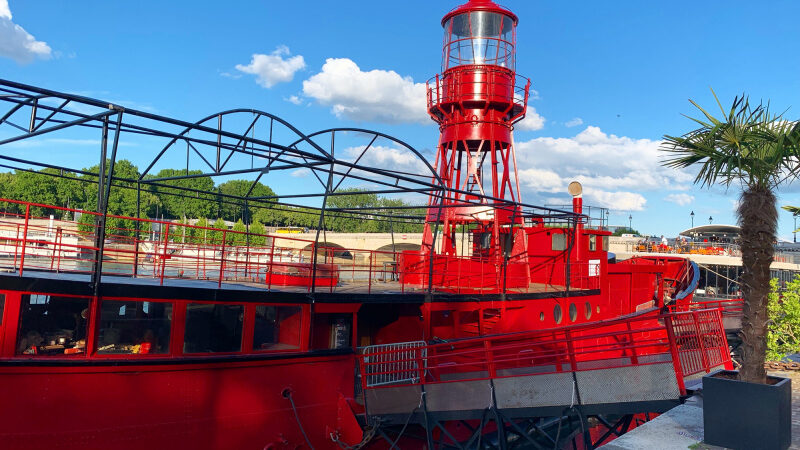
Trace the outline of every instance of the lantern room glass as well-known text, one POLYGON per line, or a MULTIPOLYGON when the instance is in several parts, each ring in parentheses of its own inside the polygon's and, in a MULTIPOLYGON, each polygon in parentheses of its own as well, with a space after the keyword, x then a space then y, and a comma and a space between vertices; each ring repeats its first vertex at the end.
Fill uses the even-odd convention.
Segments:
POLYGON ((515 25, 513 19, 506 15, 494 12, 482 11, 471 11, 466 13, 454 16, 446 21, 444 25, 444 41, 443 70, 462 65, 495 65, 515 70, 515 55, 514 51, 515 35, 515 25))

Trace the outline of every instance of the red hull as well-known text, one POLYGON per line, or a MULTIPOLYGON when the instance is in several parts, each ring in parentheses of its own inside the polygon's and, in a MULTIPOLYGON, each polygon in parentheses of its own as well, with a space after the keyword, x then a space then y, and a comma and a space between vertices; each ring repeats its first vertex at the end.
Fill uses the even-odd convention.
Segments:
POLYGON ((274 361, 231 362, 214 364, 178 364, 158 365, 146 364, 123 367, 4 367, 0 376, 0 395, 4 405, 0 410, 0 440, 4 449, 48 450, 61 449, 176 449, 181 448, 232 449, 299 448, 307 446, 293 413, 290 401, 282 395, 290 388, 302 424, 314 448, 336 448, 326 431, 336 429, 338 395, 353 391, 352 371, 354 360, 352 354, 342 356, 290 358, 274 361))

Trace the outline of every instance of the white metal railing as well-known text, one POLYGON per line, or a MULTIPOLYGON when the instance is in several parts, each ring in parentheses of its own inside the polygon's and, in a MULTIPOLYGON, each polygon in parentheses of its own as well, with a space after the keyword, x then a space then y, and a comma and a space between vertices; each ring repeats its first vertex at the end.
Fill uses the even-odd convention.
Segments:
POLYGON ((366 373, 361 376, 366 376, 366 387, 378 386, 402 382, 418 382, 421 372, 426 366, 427 355, 426 342, 422 341, 407 342, 367 346, 361 349, 365 362, 369 363, 366 367, 366 373))

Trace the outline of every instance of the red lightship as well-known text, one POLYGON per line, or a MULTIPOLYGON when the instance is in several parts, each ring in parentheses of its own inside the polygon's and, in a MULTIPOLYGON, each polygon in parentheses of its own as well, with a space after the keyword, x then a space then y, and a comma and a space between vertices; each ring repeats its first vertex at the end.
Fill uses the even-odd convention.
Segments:
POLYGON ((697 266, 679 257, 651 257, 617 261, 608 251, 610 231, 583 206, 579 183, 570 184, 571 208, 545 208, 522 202, 511 131, 526 111, 530 82, 515 74, 517 15, 487 0, 472 0, 444 15, 443 73, 428 83, 428 111, 442 131, 433 167, 413 146, 378 132, 347 127, 306 134, 274 115, 256 110, 227 110, 193 123, 0 79, 0 164, 21 172, 79 183, 94 196, 83 209, 4 198, 0 233, 0 443, 10 449, 192 448, 211 449, 357 448, 510 447, 522 445, 595 447, 631 427, 635 419, 679 405, 693 379, 731 363, 720 314, 717 309, 675 308, 690 303, 698 278, 697 266), (206 200, 252 224, 252 210, 315 214, 311 231, 286 226, 265 232, 210 226, 184 219, 147 219, 145 197, 154 193, 188 201, 206 200), (99 168, 79 170, 58 166, 31 153, 21 157, 11 144, 60 134, 100 136, 99 168), (347 205, 336 199, 353 195, 344 188, 366 184, 374 195, 427 195, 427 208, 347 205), (277 173, 305 169, 320 182, 320 191, 290 190, 279 195, 259 190, 259 183, 277 173), (240 193, 191 187, 187 180, 248 175, 252 184, 240 193), (387 147, 403 152, 425 169, 418 173, 366 163, 387 147), (126 139, 137 142, 137 153, 153 158, 142 172, 127 176, 118 168, 126 139), (376 222, 388 232, 365 236, 335 232, 340 219, 376 222), (135 193, 136 214, 114 214, 108 198, 135 193), (187 161, 185 170, 156 170, 176 160, 187 161), (421 233, 394 230, 418 225, 421 233), (605 427, 588 428, 590 416, 605 427))

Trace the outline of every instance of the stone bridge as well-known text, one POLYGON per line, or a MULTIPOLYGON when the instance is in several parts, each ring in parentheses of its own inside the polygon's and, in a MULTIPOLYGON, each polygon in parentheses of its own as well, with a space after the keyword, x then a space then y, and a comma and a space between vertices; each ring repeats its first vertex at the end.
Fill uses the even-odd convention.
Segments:
MULTIPOLYGON (((418 250, 421 245, 423 233, 394 233, 394 237, 391 233, 342 233, 328 232, 320 233, 319 240, 320 246, 346 249, 350 251, 357 250, 387 252, 409 250, 418 250)), ((312 244, 316 238, 316 232, 288 234, 272 233, 275 238, 275 245, 280 248, 310 250, 312 244)), ((469 236, 465 234, 463 238, 463 244, 465 251, 470 246, 469 236)), ((456 238, 459 255, 462 244, 462 235, 458 234, 456 238)))

